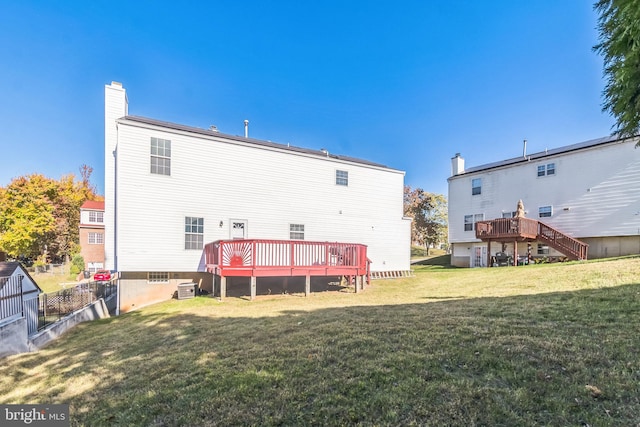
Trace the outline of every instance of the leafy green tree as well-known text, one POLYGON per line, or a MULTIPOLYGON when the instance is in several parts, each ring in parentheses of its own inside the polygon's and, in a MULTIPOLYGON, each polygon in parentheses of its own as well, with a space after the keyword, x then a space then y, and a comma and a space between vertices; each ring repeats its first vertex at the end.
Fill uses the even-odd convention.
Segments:
POLYGON ((5 188, 0 188, 0 249, 12 256, 23 256, 32 257, 42 252, 47 242, 46 236, 56 229, 56 220, 54 216, 54 207, 51 203, 56 193, 56 185, 54 181, 39 174, 34 174, 29 176, 16 178, 5 188))
POLYGON ((79 234, 80 208, 85 200, 99 200, 90 181, 92 169, 84 164, 80 169, 82 180, 77 180, 74 174, 65 175, 58 181, 37 174, 16 178, 5 188, 0 187, 0 250, 14 257, 23 256, 34 258, 46 252, 46 255, 59 260, 67 259, 69 255, 76 252, 79 244, 79 234))
POLYGON ((404 186, 404 215, 413 218, 412 225, 412 242, 425 246, 428 256, 429 252, 429 248, 445 241, 448 233, 447 206, 447 202, 444 196, 439 194, 429 193, 420 188, 413 189, 409 186, 404 186))
POLYGON ((603 56, 604 62, 604 75, 606 79, 606 85, 603 94, 604 99, 603 110, 611 113, 616 120, 615 131, 625 138, 640 134, 640 0, 600 0, 595 3, 594 8, 599 14, 598 26, 600 43, 594 46, 594 50, 603 56))

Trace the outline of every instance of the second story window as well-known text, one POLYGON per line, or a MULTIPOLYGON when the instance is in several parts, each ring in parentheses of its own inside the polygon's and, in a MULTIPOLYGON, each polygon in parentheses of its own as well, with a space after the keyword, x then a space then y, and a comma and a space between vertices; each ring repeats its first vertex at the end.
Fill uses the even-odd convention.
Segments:
POLYGON ((472 195, 480 195, 482 191, 482 180, 481 178, 477 178, 472 180, 472 195))
POLYGON ((336 170, 336 185, 347 186, 348 186, 348 171, 338 170, 336 170))
POLYGON ((552 206, 543 206, 539 207, 539 217, 551 217, 552 215, 552 206))
POLYGON ((150 146, 151 164, 150 171, 152 174, 171 175, 171 141, 152 137, 150 146))
POLYGON ((92 223, 103 223, 104 221, 104 212, 100 211, 89 211, 89 222, 92 223))
POLYGON ((538 165, 537 170, 537 176, 539 177, 546 176, 555 175, 555 163, 548 163, 550 164, 542 165, 538 165))

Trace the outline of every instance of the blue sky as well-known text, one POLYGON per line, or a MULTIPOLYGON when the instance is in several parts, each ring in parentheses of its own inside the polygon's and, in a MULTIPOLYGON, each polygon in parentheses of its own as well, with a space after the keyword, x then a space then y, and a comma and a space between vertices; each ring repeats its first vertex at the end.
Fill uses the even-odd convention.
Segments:
POLYGON ((104 85, 118 80, 128 91, 130 114, 206 128, 215 123, 221 132, 238 135, 244 133, 243 120, 248 119, 251 137, 363 158, 406 171, 406 184, 446 195, 451 157, 460 152, 469 167, 522 155, 522 139, 528 139, 528 153, 610 135, 613 119, 602 111, 602 60, 591 48, 597 42, 596 15, 589 0, 476 1, 472 0, 384 1, 175 1, 20 1, 0 2, 0 153, 0 186, 7 185, 13 177, 39 172, 53 178, 78 171, 82 163, 94 167, 93 183, 103 193, 104 85))

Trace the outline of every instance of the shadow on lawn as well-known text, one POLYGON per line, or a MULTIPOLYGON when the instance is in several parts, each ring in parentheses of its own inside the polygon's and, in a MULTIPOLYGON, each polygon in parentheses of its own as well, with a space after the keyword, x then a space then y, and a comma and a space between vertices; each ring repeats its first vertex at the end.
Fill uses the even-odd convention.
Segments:
POLYGON ((640 345, 635 328, 640 320, 640 284, 604 289, 539 295, 380 306, 358 306, 310 311, 292 310, 275 317, 219 317, 196 314, 221 308, 215 300, 199 296, 189 312, 167 313, 140 310, 115 318, 83 324, 41 352, 8 358, 0 369, 0 403, 71 403, 72 425, 342 425, 346 424, 495 425, 578 425, 582 423, 633 425, 640 410, 640 345), (596 398, 585 392, 584 384, 598 384, 605 394, 596 398), (24 394, 19 402, 14 396, 15 389, 24 394))

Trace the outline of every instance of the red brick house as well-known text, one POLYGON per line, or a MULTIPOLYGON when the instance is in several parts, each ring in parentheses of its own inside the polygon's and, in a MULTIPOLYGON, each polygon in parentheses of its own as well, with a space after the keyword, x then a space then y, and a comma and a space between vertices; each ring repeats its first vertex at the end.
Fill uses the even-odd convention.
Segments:
POLYGON ((104 248, 104 201, 87 201, 81 206, 80 213, 79 238, 80 242, 81 252, 85 262, 85 270, 90 271, 91 273, 104 268, 105 253, 104 248))

